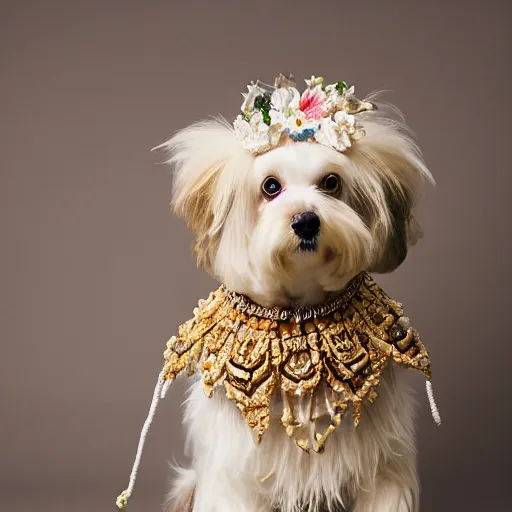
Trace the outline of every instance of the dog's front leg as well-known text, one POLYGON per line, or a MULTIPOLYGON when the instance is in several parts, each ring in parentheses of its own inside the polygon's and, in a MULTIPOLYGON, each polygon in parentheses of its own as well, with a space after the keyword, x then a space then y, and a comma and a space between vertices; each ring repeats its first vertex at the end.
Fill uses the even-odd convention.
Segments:
POLYGON ((191 388, 189 398, 186 403, 185 422, 187 433, 187 442, 192 458, 192 469, 195 474, 193 505, 192 512, 269 512, 262 505, 262 497, 258 487, 259 482, 254 468, 255 464, 254 457, 257 447, 246 424, 237 408, 224 395, 221 388, 210 398, 205 397, 202 381, 198 378, 191 388))
POLYGON ((419 488, 417 476, 414 467, 414 460, 410 465, 401 461, 399 465, 393 465, 383 468, 371 487, 360 491, 357 497, 353 512, 418 512, 419 508, 419 488))

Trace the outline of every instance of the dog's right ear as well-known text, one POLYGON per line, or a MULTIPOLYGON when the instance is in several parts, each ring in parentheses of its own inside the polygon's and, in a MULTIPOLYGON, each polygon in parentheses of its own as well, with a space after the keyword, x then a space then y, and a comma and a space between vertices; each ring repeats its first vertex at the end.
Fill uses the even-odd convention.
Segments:
POLYGON ((235 193, 245 175, 244 170, 252 167, 254 157, 242 147, 233 134, 232 128, 226 121, 215 119, 196 123, 178 132, 166 142, 154 149, 163 149, 168 155, 166 162, 174 167, 174 177, 171 206, 176 215, 185 219, 189 228, 195 236, 194 252, 197 258, 198 266, 211 270, 221 231, 233 203, 235 193))

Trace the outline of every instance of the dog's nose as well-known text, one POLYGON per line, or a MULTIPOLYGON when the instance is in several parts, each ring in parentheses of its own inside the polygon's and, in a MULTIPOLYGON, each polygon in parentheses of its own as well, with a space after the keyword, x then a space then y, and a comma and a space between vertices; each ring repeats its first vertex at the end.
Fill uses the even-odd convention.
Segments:
POLYGON ((318 233, 320 229, 320 219, 316 213, 312 212, 303 212, 305 213, 296 214, 292 219, 291 226, 295 233, 302 239, 308 240, 312 240, 318 233))

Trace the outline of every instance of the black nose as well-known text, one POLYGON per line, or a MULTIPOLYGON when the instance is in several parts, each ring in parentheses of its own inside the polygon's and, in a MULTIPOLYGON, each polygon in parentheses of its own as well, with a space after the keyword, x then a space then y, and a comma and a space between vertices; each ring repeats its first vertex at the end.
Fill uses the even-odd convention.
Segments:
POLYGON ((292 219, 291 226, 295 233, 302 239, 307 240, 311 240, 316 237, 320 229, 320 218, 313 212, 303 212, 305 213, 296 214, 292 219))

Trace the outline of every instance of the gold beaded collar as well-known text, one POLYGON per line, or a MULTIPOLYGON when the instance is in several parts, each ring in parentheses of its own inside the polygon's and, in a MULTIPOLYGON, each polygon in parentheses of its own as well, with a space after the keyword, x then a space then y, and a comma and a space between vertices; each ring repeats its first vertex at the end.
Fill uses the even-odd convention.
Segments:
POLYGON ((431 386, 430 358, 416 331, 410 326, 408 318, 404 317, 402 305, 386 295, 367 273, 363 272, 351 281, 340 296, 323 305, 296 309, 264 308, 252 302, 248 297, 229 291, 223 286, 211 293, 207 300, 200 300, 192 318, 179 327, 177 336, 171 338, 164 353, 164 366, 157 381, 150 410, 142 432, 128 487, 118 496, 116 503, 119 511, 126 507, 133 490, 146 436, 160 399, 164 398, 170 384, 182 373, 190 375, 200 372, 205 392, 208 397, 224 388, 225 396, 234 402, 259 443, 269 426, 271 417, 277 417, 288 435, 305 451, 324 452, 327 437, 338 428, 345 413, 350 407, 355 426, 361 421, 362 403, 375 401, 381 375, 390 362, 421 371, 427 379, 427 392, 434 419, 439 425, 440 421, 431 386))
MULTIPOLYGON (((237 309, 242 313, 248 316, 254 316, 259 318, 280 321, 286 321, 294 318, 297 324, 303 321, 311 320, 313 318, 324 317, 343 308, 350 300, 358 289, 365 275, 361 273, 351 280, 341 295, 326 303, 318 306, 306 306, 293 309, 288 309, 276 307, 272 308, 266 308, 258 305, 250 300, 247 296, 233 292, 226 292, 227 300, 237 309)), ((226 289, 222 288, 223 292, 226 289)))
POLYGON ((355 425, 360 421, 363 401, 375 401, 381 374, 390 360, 402 365, 420 370, 429 381, 431 377, 429 355, 416 332, 403 315, 402 305, 388 297, 365 271, 354 278, 339 297, 324 305, 293 310, 264 308, 250 301, 247 297, 228 291, 222 286, 205 301, 200 301, 192 319, 180 326, 178 335, 171 338, 165 351, 164 380, 174 380, 182 371, 192 375, 199 367, 206 395, 210 397, 218 387, 223 386, 227 397, 235 403, 259 442, 269 426, 271 414, 271 401, 280 390, 280 420, 287 433, 304 450, 323 451, 327 437, 337 429, 346 410, 351 406, 355 425), (328 426, 321 426, 327 417, 328 426), (304 410, 308 413, 304 421, 304 410))

